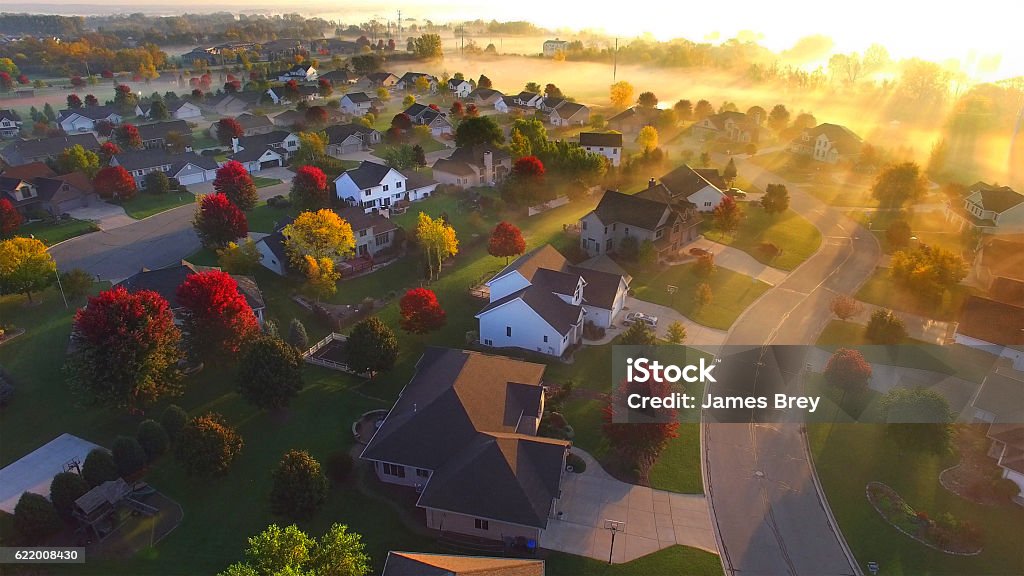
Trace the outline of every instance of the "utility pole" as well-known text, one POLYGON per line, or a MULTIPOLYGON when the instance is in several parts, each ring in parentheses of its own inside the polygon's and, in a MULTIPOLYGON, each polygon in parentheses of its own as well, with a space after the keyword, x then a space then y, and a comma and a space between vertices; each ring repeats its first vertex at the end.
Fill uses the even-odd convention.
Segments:
POLYGON ((617 75, 617 61, 618 43, 618 39, 616 36, 615 40, 613 58, 613 83, 617 82, 616 81, 617 75))
POLYGON ((402 19, 401 12, 400 8, 397 12, 398 17, 397 20, 397 31, 398 29, 397 35, 399 40, 401 40, 402 32, 402 19))

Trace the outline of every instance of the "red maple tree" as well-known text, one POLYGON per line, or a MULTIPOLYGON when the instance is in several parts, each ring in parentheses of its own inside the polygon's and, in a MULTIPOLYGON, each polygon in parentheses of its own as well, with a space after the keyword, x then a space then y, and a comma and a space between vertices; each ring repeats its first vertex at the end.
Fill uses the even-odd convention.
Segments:
POLYGON ((291 194, 293 203, 306 210, 315 210, 329 207, 329 195, 327 189, 327 177, 320 167, 306 165, 298 168, 292 182, 291 194))
POLYGON ((133 409, 176 391, 179 378, 177 363, 181 357, 179 347, 180 335, 168 302, 156 292, 144 290, 130 293, 121 285, 89 298, 88 304, 76 313, 72 335, 75 345, 68 364, 70 377, 75 387, 104 402, 133 409))
POLYGON ((217 121, 215 131, 219 143, 226 146, 231 144, 233 138, 239 138, 244 134, 244 130, 240 123, 235 118, 223 118, 217 121))
POLYGON ((522 180, 538 181, 542 180, 545 173, 545 169, 543 163, 535 156, 524 156, 516 161, 513 167, 513 172, 516 177, 522 180))
POLYGON ((216 172, 216 177, 213 183, 213 188, 218 192, 224 194, 237 206, 243 210, 250 210, 255 207, 258 200, 258 196, 255 185, 249 173, 241 163, 232 160, 220 167, 216 172))
POLYGON ((141 137, 137 127, 131 124, 121 124, 114 129, 114 139, 122 149, 126 148, 141 149, 143 145, 141 137))
POLYGON ((227 273, 217 270, 211 270, 191 275, 176 289, 177 301, 185 310, 184 328, 188 336, 191 350, 200 357, 211 358, 237 354, 246 342, 257 334, 259 329, 255 314, 243 295, 239 291, 236 280, 227 273))
POLYGON ((414 334, 424 334, 438 329, 446 324, 446 313, 441 307, 434 292, 426 288, 417 288, 407 291, 400 301, 400 326, 404 331, 414 334))
POLYGON ((602 429, 611 446, 627 464, 640 470, 641 476, 645 476, 662 451, 666 448, 670 440, 676 437, 679 426, 677 409, 666 408, 650 409, 632 409, 628 407, 627 398, 632 394, 638 394, 644 397, 667 397, 674 391, 668 382, 650 378, 647 382, 625 381, 611 394, 603 412, 604 423, 602 429))
POLYGON ((470 103, 465 110, 465 116, 468 118, 474 118, 479 116, 479 110, 476 104, 470 103))
POLYGON ((87 94, 84 99, 84 104, 87 106, 98 106, 98 99, 92 94, 87 94))
POLYGON ((193 222, 196 232, 204 246, 210 248, 222 247, 235 240, 246 237, 248 232, 247 220, 245 215, 225 194, 216 193, 203 196, 200 201, 193 222))
POLYGON ((407 113, 402 112, 397 114, 392 118, 391 125, 392 128, 396 128, 403 131, 411 129, 412 125, 411 117, 407 113))
POLYGON ((453 116, 460 117, 464 114, 464 107, 461 101, 456 100, 452 105, 450 109, 450 112, 453 116))
POLYGON ((321 106, 310 106, 305 113, 304 118, 307 123, 313 126, 321 126, 327 123, 328 119, 328 114, 326 109, 321 106))
POLYGON ((16 210, 11 202, 3 197, 0 201, 0 234, 7 237, 14 233, 21 225, 23 221, 22 215, 16 210))
POLYGON ((67 97, 67 105, 69 109, 78 109, 83 107, 83 103, 80 97, 76 94, 69 94, 67 97))
POLYGON ((13 81, 9 73, 3 70, 0 74, 0 90, 7 91, 11 90, 13 87, 13 81))
POLYGON ((872 373, 872 366, 866 360, 861 352, 855 349, 839 348, 828 360, 823 375, 828 383, 840 388, 844 391, 861 391, 866 389, 872 373))
POLYGON ((488 246, 488 253, 493 256, 498 257, 505 257, 507 265, 509 257, 521 255, 525 252, 526 244, 519 228, 508 222, 502 221, 495 227, 490 238, 488 246))
POLYGON ((93 185, 96 191, 99 196, 106 199, 125 200, 131 199, 137 191, 136 183, 131 175, 126 169, 121 166, 109 166, 101 168, 93 180, 93 185))
POLYGON ((321 97, 329 97, 333 92, 333 86, 330 80, 324 78, 320 78, 318 82, 318 87, 319 93, 321 97))
POLYGON ((122 152, 119 146, 115 142, 109 141, 102 144, 99 149, 99 153, 101 157, 105 162, 109 162, 111 157, 122 152))

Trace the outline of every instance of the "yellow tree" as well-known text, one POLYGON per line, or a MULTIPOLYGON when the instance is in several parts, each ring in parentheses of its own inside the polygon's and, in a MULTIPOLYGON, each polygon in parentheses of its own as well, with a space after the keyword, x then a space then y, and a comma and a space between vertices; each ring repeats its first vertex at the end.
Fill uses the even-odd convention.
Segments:
POLYGON ((334 261, 330 258, 325 258, 317 259, 308 255, 305 258, 307 282, 309 291, 316 297, 317 301, 335 294, 337 290, 337 283, 341 276, 339 272, 336 271, 334 261))
POLYGON ((32 293, 45 289, 56 277, 56 265, 43 243, 35 238, 15 237, 0 242, 0 288, 6 293, 24 293, 32 302, 32 293))
POLYGON ((455 230, 442 218, 432 218, 428 215, 421 212, 418 219, 417 237, 424 250, 432 277, 438 276, 444 260, 458 253, 458 242, 455 230))
POLYGON ((618 81, 610 86, 610 97, 613 107, 620 108, 628 107, 634 100, 634 87, 629 83, 625 81, 618 81))
POLYGON ((423 93, 427 92, 430 88, 430 81, 427 77, 423 76, 418 76, 414 82, 415 88, 418 93, 423 93))
POLYGON ((659 134, 656 128, 652 126, 644 126, 639 132, 637 139, 637 141, 645 151, 653 150, 659 146, 659 134))
POLYGON ((307 256, 311 256, 318 261, 327 258, 333 260, 343 259, 353 253, 355 244, 354 235, 351 225, 331 210, 323 209, 314 212, 310 211, 303 212, 282 231, 285 247, 291 261, 297 268, 305 269, 307 256))

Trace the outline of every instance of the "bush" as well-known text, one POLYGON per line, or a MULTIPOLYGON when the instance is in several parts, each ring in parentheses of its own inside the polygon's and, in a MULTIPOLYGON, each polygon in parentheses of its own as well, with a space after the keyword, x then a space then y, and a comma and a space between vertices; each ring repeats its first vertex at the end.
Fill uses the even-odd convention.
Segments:
POLYGON ((304 451, 291 450, 284 455, 273 475, 274 482, 270 497, 272 513, 298 520, 310 518, 321 506, 326 499, 328 489, 326 476, 322 473, 320 463, 304 451))
POLYGON ((160 418, 160 422, 164 429, 170 441, 177 441, 188 422, 188 415, 181 407, 172 404, 165 409, 160 418))
POLYGON ((241 437, 234 429, 227 425, 219 415, 211 413, 193 419, 184 429, 175 448, 175 455, 189 474, 207 477, 224 475, 241 452, 244 443, 241 437))
POLYGON ((781 249, 775 244, 771 242, 763 242, 759 244, 758 249, 759 251, 765 258, 770 259, 777 257, 781 253, 781 249))
POLYGON ((164 172, 160 171, 149 172, 144 178, 145 189, 148 193, 160 195, 166 194, 171 190, 170 180, 164 172))
POLYGON ((570 452, 566 457, 566 465, 567 469, 571 466, 573 473, 583 473, 587 468, 586 461, 579 456, 570 452))
POLYGON ((620 240, 618 252, 621 257, 629 261, 636 261, 639 255, 639 243, 636 237, 628 236, 620 240))
POLYGON ((588 340, 599 340, 605 336, 606 330, 602 327, 597 326, 594 322, 589 320, 585 322, 583 329, 583 337, 588 340))
POLYGON ((48 499, 41 495, 29 492, 24 492, 15 507, 13 525, 19 536, 27 543, 38 543, 43 541, 49 536, 60 530, 62 526, 61 520, 54 506, 48 499))
POLYGON ((164 427, 158 422, 152 419, 148 419, 140 423, 136 435, 138 442, 146 453, 147 459, 151 462, 166 452, 170 441, 168 434, 164 427))
POLYGON ((7 407, 12 401, 15 393, 15 389, 13 385, 5 381, 0 381, 0 407, 7 407))
POLYGON ((291 203, 290 199, 282 195, 277 195, 268 199, 266 203, 269 207, 282 210, 290 207, 291 203))
POLYGON ((121 477, 128 477, 142 469, 145 465, 147 460, 147 453, 140 444, 134 437, 124 436, 119 436, 115 440, 112 446, 113 458, 118 472, 121 477))
POLYGON ((97 448, 89 452, 82 466, 82 475, 92 488, 107 481, 114 480, 119 477, 118 470, 113 457, 109 452, 101 448, 97 448))
POLYGON ((331 455, 327 461, 326 467, 328 476, 332 483, 336 485, 344 483, 349 477, 354 467, 354 462, 352 456, 346 451, 338 451, 331 455))
POLYGON ((288 343, 297 349, 304 351, 309 350, 309 341, 307 333, 303 323, 297 318, 293 318, 290 323, 287 339, 288 343))
POLYGON ((63 472, 56 475, 53 479, 50 486, 50 499, 56 511, 62 518, 71 519, 75 501, 90 490, 89 484, 82 475, 72 472, 63 472))

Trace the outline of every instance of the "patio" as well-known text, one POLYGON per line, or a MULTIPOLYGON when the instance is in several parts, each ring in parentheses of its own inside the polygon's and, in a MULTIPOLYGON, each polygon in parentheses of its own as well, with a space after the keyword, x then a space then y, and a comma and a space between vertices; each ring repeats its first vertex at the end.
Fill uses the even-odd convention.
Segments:
POLYGON ((555 506, 560 518, 551 518, 541 537, 540 547, 608 561, 612 535, 605 527, 605 520, 624 522, 624 529, 616 536, 612 556, 613 563, 624 563, 674 545, 679 544, 718 553, 707 504, 703 495, 680 494, 624 483, 608 475, 593 457, 577 448, 571 450, 587 462, 586 471, 580 474, 567 473, 562 482, 562 497, 555 506))

